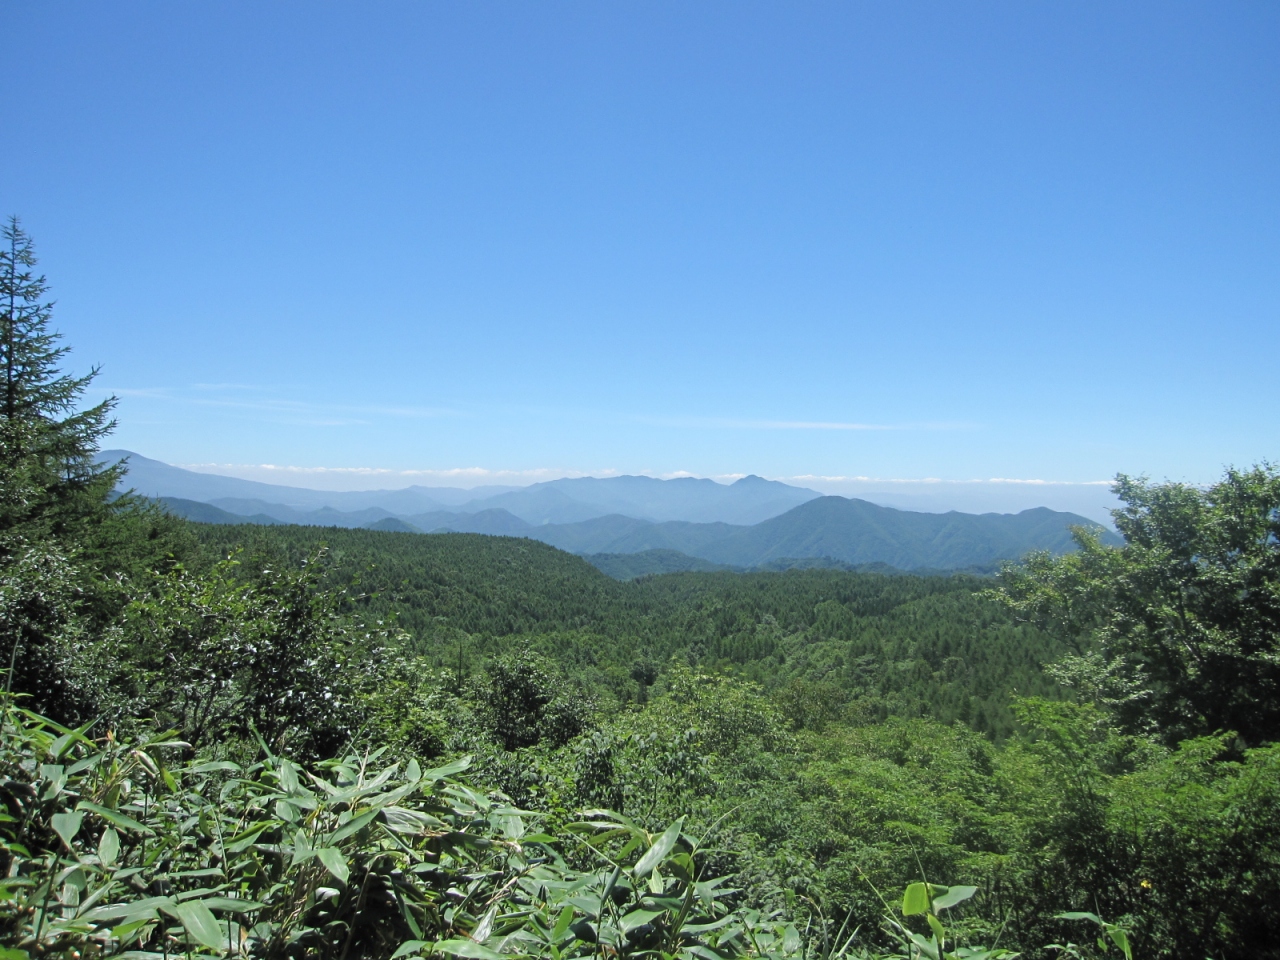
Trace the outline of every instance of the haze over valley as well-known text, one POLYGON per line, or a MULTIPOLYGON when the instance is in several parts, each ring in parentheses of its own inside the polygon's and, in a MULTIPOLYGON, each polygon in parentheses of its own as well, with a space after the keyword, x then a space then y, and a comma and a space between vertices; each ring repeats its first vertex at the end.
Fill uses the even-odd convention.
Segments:
MULTIPOLYGON (((280 486, 184 470, 122 450, 103 451, 102 462, 127 462, 128 472, 121 487, 163 501, 175 514, 204 523, 296 524, 370 529, 406 533, 465 532, 536 539, 579 555, 647 554, 644 572, 690 569, 691 558, 725 569, 786 568, 799 565, 885 566, 905 570, 993 569, 998 562, 1015 560, 1036 549, 1058 554, 1073 548, 1072 528, 1097 526, 1081 516, 1040 508, 1009 514, 922 513, 891 508, 856 499, 833 497, 750 475, 726 485, 708 479, 631 477, 561 479, 519 488, 431 488, 337 492, 280 486)), ((617 561, 601 560, 602 569, 618 570, 617 561)))

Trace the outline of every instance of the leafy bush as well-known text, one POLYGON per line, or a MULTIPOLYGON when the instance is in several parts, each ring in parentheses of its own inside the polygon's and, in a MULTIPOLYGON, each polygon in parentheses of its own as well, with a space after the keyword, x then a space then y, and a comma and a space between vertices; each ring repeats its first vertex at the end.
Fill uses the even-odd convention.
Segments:
POLYGON ((245 769, 227 761, 171 762, 186 746, 163 735, 131 743, 95 740, 19 708, 7 697, 0 704, 0 869, 0 924, 9 960, 37 955, 74 959, 84 955, 142 958, 173 954, 264 957, 393 957, 438 954, 493 960, 503 956, 661 956, 708 960, 766 953, 781 957, 801 949, 795 929, 735 907, 723 879, 707 879, 699 865, 699 846, 680 822, 650 834, 621 815, 593 810, 562 839, 528 831, 527 814, 453 779, 469 765, 465 759, 427 771, 415 761, 385 765, 379 752, 305 766, 271 753, 245 769))

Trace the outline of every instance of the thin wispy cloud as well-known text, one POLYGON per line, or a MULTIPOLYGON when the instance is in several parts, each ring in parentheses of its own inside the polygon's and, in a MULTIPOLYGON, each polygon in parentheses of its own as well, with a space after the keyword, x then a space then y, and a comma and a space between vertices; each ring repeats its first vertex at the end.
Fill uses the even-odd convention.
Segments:
MULTIPOLYGON (((299 482, 308 478, 361 479, 383 482, 400 480, 409 483, 434 482, 527 484, 558 479, 607 478, 625 475, 619 469, 580 469, 559 467, 509 468, 472 466, 435 468, 392 468, 368 466, 309 466, 263 463, 229 463, 203 462, 175 464, 195 471, 285 482, 299 482)), ((1012 485, 1027 487, 1108 487, 1112 480, 1071 481, 1030 478, 991 478, 949 479, 932 477, 916 478, 886 478, 861 475, 826 475, 806 474, 765 477, 794 485, 817 484, 868 484, 943 487, 947 486, 1012 485)), ((747 473, 701 474, 686 470, 663 471, 635 470, 626 474, 666 480, 687 478, 708 479, 727 484, 742 479, 747 473)))
POLYGON ((169 400, 173 399, 171 391, 167 388, 110 388, 104 391, 105 394, 119 397, 169 400))
POLYGON ((801 483, 844 483, 920 485, 965 485, 986 484, 997 485, 1001 484, 1039 486, 1075 486, 1079 487, 1100 486, 1111 486, 1113 480, 1068 481, 1033 478, 986 478, 952 479, 931 477, 917 478, 888 478, 859 475, 822 475, 806 474, 780 478, 788 482, 801 483))
POLYGON ((272 478, 272 482, 300 481, 309 478, 343 478, 388 481, 401 480, 412 483, 427 480, 472 483, 486 482, 516 484, 568 478, 617 476, 617 470, 578 470, 559 468, 514 469, 474 467, 403 469, 361 466, 349 467, 227 463, 183 463, 174 465, 195 471, 257 479, 272 478))
MULTIPOLYGON (((330 404, 277 395, 281 388, 239 383, 196 383, 183 388, 161 387, 121 387, 107 391, 120 397, 199 407, 252 412, 285 423, 304 423, 321 426, 367 425, 379 418, 428 419, 468 415, 458 408, 385 404, 330 404)), ((975 429, 973 423, 947 422, 875 423, 850 421, 715 417, 656 417, 604 413, 605 420, 687 430, 781 431, 826 432, 950 431, 975 429)), ((587 412, 560 410, 559 415, 582 416, 587 412)), ((591 411, 589 419, 600 420, 601 412, 591 411)), ((528 407, 521 407, 521 413, 530 413, 528 407)))
POLYGON ((186 388, 155 387, 139 388, 126 387, 109 389, 105 392, 124 398, 158 401, 165 403, 251 412, 285 424, 335 427, 367 425, 377 418, 400 418, 411 419, 456 416, 458 411, 444 408, 380 405, 329 404, 271 395, 270 388, 245 384, 194 384, 186 388))
POLYGON ((975 425, 967 423, 938 422, 891 424, 837 421, 717 418, 707 417, 672 418, 636 417, 636 421, 651 425, 687 429, 767 430, 772 431, 868 431, 960 430, 973 429, 975 425))
POLYGON ((758 420, 760 421, 730 421, 725 425, 741 429, 784 430, 825 430, 848 431, 875 431, 901 429, 892 425, 841 422, 797 421, 758 420))

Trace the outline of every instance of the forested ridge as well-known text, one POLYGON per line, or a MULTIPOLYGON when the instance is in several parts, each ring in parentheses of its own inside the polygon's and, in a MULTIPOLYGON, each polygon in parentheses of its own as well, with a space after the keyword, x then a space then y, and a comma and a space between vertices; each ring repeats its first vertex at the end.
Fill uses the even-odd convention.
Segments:
POLYGON ((394 623, 407 634, 403 645, 436 666, 470 673, 495 654, 509 652, 517 640, 546 656, 598 695, 627 704, 645 697, 641 676, 655 679, 673 657, 691 667, 748 679, 797 708, 806 702, 826 720, 853 711, 862 716, 931 716, 949 722, 958 718, 981 732, 1003 738, 1012 732, 1011 694, 1056 696, 1057 686, 1040 667, 1066 650, 1048 634, 1016 621, 1009 611, 986 596, 991 582, 971 576, 924 577, 814 569, 769 573, 680 573, 616 583, 581 559, 528 539, 461 534, 412 535, 337 528, 199 525, 195 531, 212 558, 238 554, 248 566, 298 565, 324 551, 322 586, 343 592, 350 610, 394 623))
POLYGON ((1209 489, 1120 477, 1119 548, 1082 529, 1074 554, 1032 555, 994 579, 813 569, 770 573, 690 572, 615 581, 575 556, 520 538, 187 523, 147 500, 114 496, 120 470, 95 458, 111 426, 112 401, 83 409, 89 376, 69 375, 28 238, 10 221, 0 260, 0 654, 7 669, 0 701, 0 960, 238 956, 270 958, 640 958, 1041 957, 1280 958, 1280 473, 1268 465, 1229 471, 1209 489))

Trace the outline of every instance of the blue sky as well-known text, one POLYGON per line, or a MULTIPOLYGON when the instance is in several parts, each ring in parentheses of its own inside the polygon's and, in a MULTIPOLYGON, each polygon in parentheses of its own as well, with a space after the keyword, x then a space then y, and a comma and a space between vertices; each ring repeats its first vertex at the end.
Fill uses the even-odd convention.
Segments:
POLYGON ((1198 481, 1278 453, 1280 298, 1280 6, 1262 3, 404 3, 34 4, 5 0, 0 209, 23 216, 59 302, 55 316, 80 365, 102 364, 101 385, 121 397, 116 445, 171 462, 291 478, 300 485, 511 482, 605 472, 794 478, 840 492, 863 481, 1104 480, 1119 471, 1198 481))

